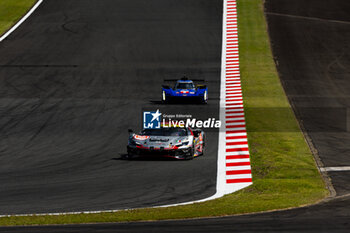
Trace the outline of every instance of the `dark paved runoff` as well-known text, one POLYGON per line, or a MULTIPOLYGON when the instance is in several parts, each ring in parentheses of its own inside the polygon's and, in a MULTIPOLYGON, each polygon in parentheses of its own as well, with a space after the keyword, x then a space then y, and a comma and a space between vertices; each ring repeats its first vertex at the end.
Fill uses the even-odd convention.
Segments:
POLYGON ((207 154, 192 161, 146 160, 125 161, 119 158, 126 152, 128 129, 141 130, 142 109, 175 112, 181 114, 191 114, 205 119, 211 117, 218 119, 222 29, 222 1, 192 0, 67 0, 63 1, 45 0, 30 18, 0 45, 0 214, 17 214, 117 209, 151 206, 198 200, 213 195, 216 190, 217 142, 218 135, 216 131, 207 132, 207 154), (162 79, 181 78, 185 72, 191 78, 206 79, 209 91, 209 105, 172 105, 168 107, 160 104, 162 79))
MULTIPOLYGON (((265 4, 272 46, 279 74, 288 97, 297 115, 309 136, 319 155, 324 167, 350 166, 350 0, 268 0, 265 4)), ((349 171, 328 172, 338 195, 350 193, 349 171)))
POLYGON ((19 227, 6 227, 0 228, 0 232, 5 233, 44 233, 48 232, 53 233, 91 233, 95 232, 104 233, 161 233, 165 232, 174 233, 180 232, 193 233, 223 233, 227 232, 248 233, 260 232, 291 233, 348 233, 350 228, 350 213, 349 209, 350 203, 350 196, 340 198, 314 206, 292 210, 250 215, 207 219, 150 222, 128 223, 97 224, 74 225, 19 227))

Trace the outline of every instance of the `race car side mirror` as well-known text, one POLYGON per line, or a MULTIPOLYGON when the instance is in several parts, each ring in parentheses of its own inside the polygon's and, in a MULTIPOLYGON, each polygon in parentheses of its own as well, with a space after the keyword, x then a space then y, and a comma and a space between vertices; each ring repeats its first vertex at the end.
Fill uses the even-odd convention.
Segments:
POLYGON ((165 89, 169 89, 171 88, 167 85, 163 85, 161 86, 165 89))
POLYGON ((133 133, 133 130, 132 129, 128 129, 128 133, 131 133, 129 134, 133 133))

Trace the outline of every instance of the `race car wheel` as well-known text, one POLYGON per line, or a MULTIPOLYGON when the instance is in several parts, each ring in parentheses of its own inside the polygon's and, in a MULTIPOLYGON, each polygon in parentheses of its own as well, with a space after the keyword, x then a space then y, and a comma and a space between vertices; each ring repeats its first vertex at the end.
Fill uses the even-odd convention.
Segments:
POLYGON ((132 159, 133 156, 129 154, 125 154, 121 156, 121 159, 126 160, 132 159))
POLYGON ((194 146, 192 146, 189 152, 187 157, 185 158, 188 160, 192 160, 194 157, 194 153, 195 151, 194 146))
POLYGON ((203 139, 202 144, 202 151, 200 155, 204 155, 205 149, 205 134, 202 135, 202 141, 203 139))
POLYGON ((133 155, 130 149, 128 147, 127 150, 127 154, 122 156, 122 159, 132 159, 133 157, 133 155))

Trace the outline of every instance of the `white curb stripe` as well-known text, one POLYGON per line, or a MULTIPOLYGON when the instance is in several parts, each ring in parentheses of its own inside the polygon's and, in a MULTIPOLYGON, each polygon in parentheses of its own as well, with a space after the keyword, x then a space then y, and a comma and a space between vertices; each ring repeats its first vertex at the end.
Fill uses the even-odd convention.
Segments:
POLYGON ((242 142, 243 142, 247 143, 247 139, 235 139, 227 140, 226 138, 226 142, 231 143, 229 142, 233 142, 236 143, 237 141, 237 143, 242 142))
POLYGON ((239 175, 227 175, 228 178, 231 179, 247 178, 252 178, 252 175, 250 174, 243 174, 239 175))
POLYGON ((227 157, 228 156, 235 155, 249 155, 249 151, 237 151, 235 152, 226 152, 227 157))
POLYGON ((249 170, 250 172, 250 169, 251 171, 250 166, 236 166, 232 167, 228 167, 227 166, 226 171, 244 171, 249 170))

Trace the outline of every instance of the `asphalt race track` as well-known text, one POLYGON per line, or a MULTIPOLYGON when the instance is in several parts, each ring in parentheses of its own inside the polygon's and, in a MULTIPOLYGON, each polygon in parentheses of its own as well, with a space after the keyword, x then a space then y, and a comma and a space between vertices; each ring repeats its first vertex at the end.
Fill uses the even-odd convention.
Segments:
MULTIPOLYGON (((348 153, 350 145, 347 140, 350 136, 347 131, 347 114, 343 110, 349 106, 349 74, 350 2, 346 0, 267 0, 265 4, 273 50, 280 75, 287 94, 297 114, 316 148, 324 166, 350 166, 350 157, 348 153)), ((288 233, 307 232, 323 233, 336 232, 349 232, 350 226, 350 217, 349 172, 344 171, 329 173, 338 196, 316 205, 297 209, 267 213, 238 216, 208 219, 133 223, 54 226, 42 227, 23 227, 1 228, 0 232, 99 232, 103 233, 112 232, 209 232, 284 232, 288 233)))
POLYGON ((29 19, 4 41, 0 45, 0 214, 20 214, 132 208, 176 203, 202 199, 215 194, 216 178, 218 133, 214 130, 207 132, 206 155, 190 161, 173 161, 164 159, 136 160, 129 161, 120 159, 126 152, 128 129, 141 130, 142 110, 159 110, 164 113, 171 112, 193 115, 205 119, 209 117, 219 118, 219 90, 221 61, 222 1, 192 0, 102 0, 45 0, 29 19), (191 78, 205 78, 209 91, 209 103, 205 106, 192 104, 164 106, 160 103, 163 80, 181 78, 185 72, 191 78))

